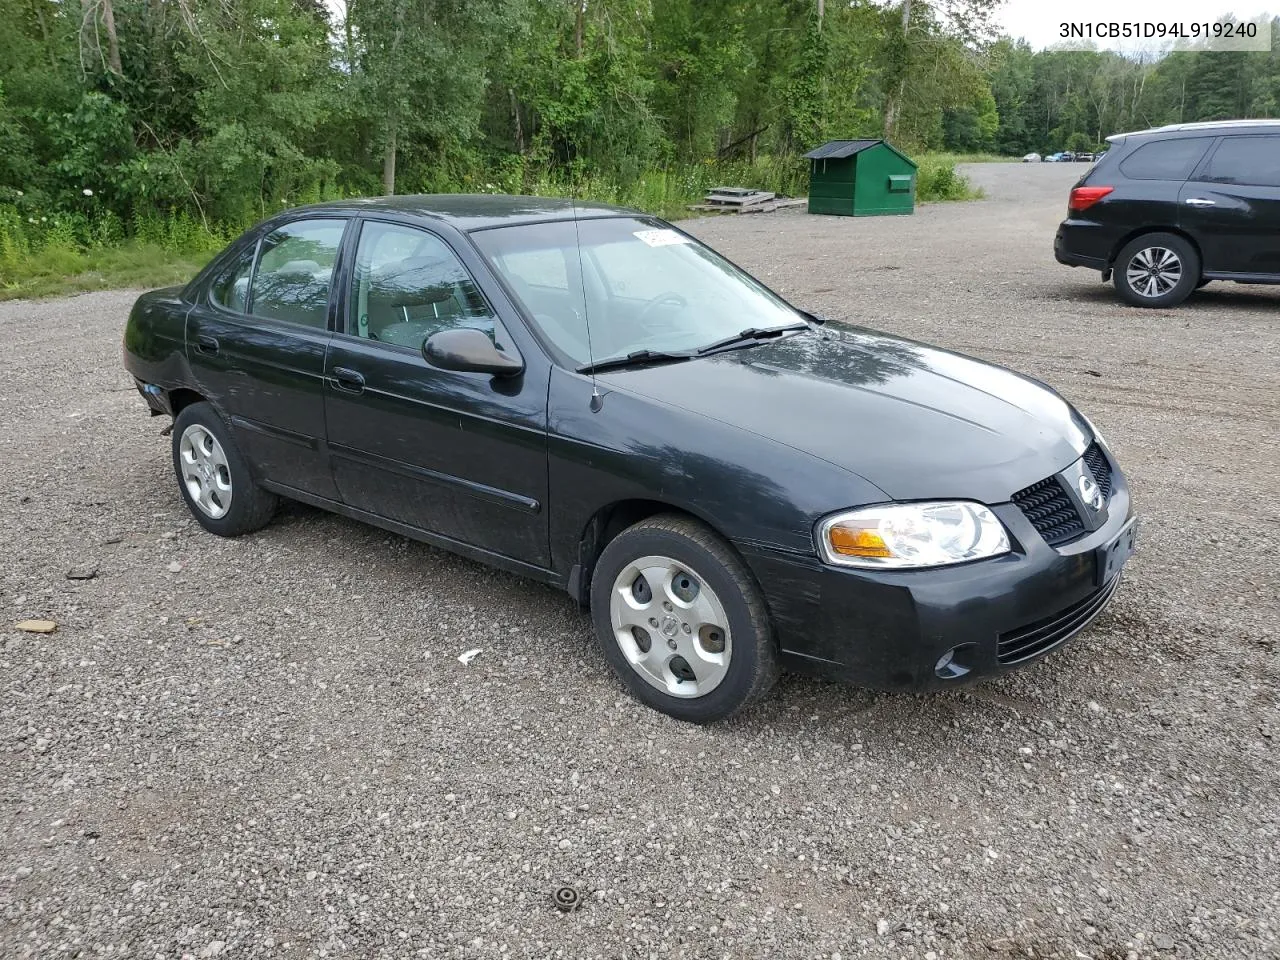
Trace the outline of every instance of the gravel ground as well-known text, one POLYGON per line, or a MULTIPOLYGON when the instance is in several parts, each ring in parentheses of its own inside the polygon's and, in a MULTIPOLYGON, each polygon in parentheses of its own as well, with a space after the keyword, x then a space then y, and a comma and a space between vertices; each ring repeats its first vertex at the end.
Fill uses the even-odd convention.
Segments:
POLYGON ((1028 670, 959 693, 891 696, 789 677, 760 709, 710 730, 681 725, 628 700, 593 648, 588 621, 562 594, 342 519, 293 505, 260 535, 229 542, 201 533, 179 501, 159 420, 149 420, 119 364, 120 331, 134 293, 110 292, 48 302, 0 304, 0 608, 0 730, 0 955, 7 957, 653 957, 1271 957, 1280 956, 1277 609, 1280 290, 1214 284, 1173 312, 1126 309, 1096 277, 1052 262, 1051 236, 1079 167, 992 165, 970 170, 990 198, 974 204, 924 206, 913 218, 853 220, 787 213, 694 222, 693 230, 806 306, 1007 364, 1053 383, 1094 418, 1127 469, 1143 521, 1141 550, 1114 605, 1085 636, 1028 670), (561 915, 549 898, 560 883, 582 891, 582 909, 561 915), (19 634, 10 625, 29 616, 59 621, 52 636, 19 634), (68 570, 88 566, 94 579, 67 580, 68 570), (466 667, 456 657, 473 646, 484 651, 466 667))

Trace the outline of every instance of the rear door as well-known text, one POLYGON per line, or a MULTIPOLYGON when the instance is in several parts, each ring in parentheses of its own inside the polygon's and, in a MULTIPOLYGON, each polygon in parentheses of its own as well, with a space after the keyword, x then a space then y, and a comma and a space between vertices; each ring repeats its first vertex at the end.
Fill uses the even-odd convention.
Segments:
POLYGON ((1227 136, 1221 140, 1184 186, 1181 193, 1182 223, 1201 245, 1205 272, 1259 276, 1280 275, 1280 134, 1227 136))
POLYGON ((338 499, 324 446, 323 384, 325 356, 330 340, 332 281, 347 219, 319 218, 289 222, 244 247, 198 298, 187 322, 187 355, 199 389, 229 418, 237 443, 258 476, 316 496, 338 499))
POLYGON ((336 483, 343 501, 351 507, 538 567, 548 566, 546 400, 550 361, 513 340, 510 330, 521 323, 517 316, 499 317, 497 304, 510 308, 494 283, 487 296, 474 277, 487 271, 465 241, 408 224, 368 220, 361 225, 345 300, 344 323, 329 349, 325 398, 328 443, 336 483), (509 378, 440 369, 426 364, 421 344, 434 332, 457 327, 479 328, 507 352, 525 359, 525 373, 509 378))
MULTIPOLYGON (((1115 193, 1106 198, 1105 205, 1110 221, 1131 228, 1167 229, 1177 225, 1180 212, 1178 201, 1180 189, 1214 142, 1214 136, 1199 137, 1174 137, 1143 141, 1119 160, 1114 169, 1120 176, 1115 193)), ((1110 164, 1105 168, 1087 174, 1089 185, 1106 185, 1113 171, 1110 164)))

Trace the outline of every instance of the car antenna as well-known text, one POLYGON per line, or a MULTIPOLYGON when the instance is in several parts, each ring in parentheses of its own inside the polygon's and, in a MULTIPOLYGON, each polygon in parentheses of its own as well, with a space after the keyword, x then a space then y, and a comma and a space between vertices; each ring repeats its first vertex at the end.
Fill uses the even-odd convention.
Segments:
MULTIPOLYGON (((592 394, 590 400, 590 408, 593 413, 599 412, 602 406, 603 399, 598 389, 594 367, 594 355, 589 318, 589 312, 579 226, 576 205, 576 196, 570 196, 578 259, 579 275, 579 280, 583 295, 583 314, 587 340, 589 369, 592 386, 592 394)), ((575 183, 572 193, 576 194, 577 188, 575 183)))

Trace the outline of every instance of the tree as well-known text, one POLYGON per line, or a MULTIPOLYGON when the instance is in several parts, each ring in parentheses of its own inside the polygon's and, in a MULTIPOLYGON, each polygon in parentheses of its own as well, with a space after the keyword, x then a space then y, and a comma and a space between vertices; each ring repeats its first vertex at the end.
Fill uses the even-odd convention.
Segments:
POLYGON ((343 33, 351 39, 349 88, 354 101, 353 118, 358 125, 373 132, 382 156, 384 193, 395 193, 398 157, 408 144, 411 151, 427 150, 443 161, 474 136, 479 127, 481 103, 486 89, 486 61, 513 10, 508 0, 473 0, 462 4, 446 0, 348 0, 343 33))
MULTIPOLYGON (((893 30, 886 45, 886 96, 883 113, 885 137, 891 139, 897 135, 899 123, 912 85, 937 79, 942 58, 939 54, 949 38, 959 42, 948 52, 955 53, 958 46, 977 43, 990 37, 992 17, 1001 0, 900 0, 896 14, 901 28, 893 30)), ((947 57, 953 64, 957 58, 947 57)))

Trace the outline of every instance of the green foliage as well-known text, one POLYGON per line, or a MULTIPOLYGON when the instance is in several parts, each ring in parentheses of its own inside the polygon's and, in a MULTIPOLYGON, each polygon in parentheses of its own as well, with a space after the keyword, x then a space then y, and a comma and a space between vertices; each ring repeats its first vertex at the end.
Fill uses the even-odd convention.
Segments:
POLYGON ((920 158, 917 174, 917 200, 922 201, 953 201, 975 199, 981 196, 981 192, 974 189, 966 177, 957 172, 954 161, 944 157, 926 155, 920 158))
POLYGON ((1280 20, 1272 21, 1273 51, 1252 53, 1191 50, 1174 52, 1158 59, 1130 59, 1111 52, 1084 50, 1050 50, 1034 54, 1026 45, 1002 40, 991 47, 989 77, 1000 120, 995 143, 1000 150, 1011 154, 1093 148, 1115 133, 1168 123, 1280 116, 1280 20))
POLYGON ((58 267, 87 278, 117 249, 134 250, 144 261, 160 249, 189 262, 203 257, 251 223, 289 205, 384 192, 492 192, 572 194, 679 216, 711 186, 734 183, 797 196, 807 189, 803 152, 832 137, 884 136, 920 159, 921 200, 964 198, 974 193, 954 169, 961 156, 1092 148, 1112 132, 1165 122, 1280 113, 1280 19, 1272 53, 1178 52, 1148 63, 1094 51, 1033 51, 1023 43, 993 38, 987 26, 996 0, 839 0, 594 0, 348 0, 336 7, 316 0, 95 0, 91 5, 5 0, 6 29, 0 32, 0 286, 58 267))

